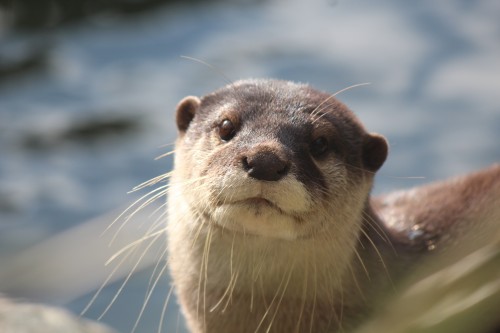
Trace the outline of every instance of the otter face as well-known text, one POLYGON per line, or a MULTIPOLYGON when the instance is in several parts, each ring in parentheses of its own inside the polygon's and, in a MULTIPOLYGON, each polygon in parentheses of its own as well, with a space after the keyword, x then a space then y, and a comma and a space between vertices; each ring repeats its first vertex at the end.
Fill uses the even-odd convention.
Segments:
POLYGON ((307 238, 328 228, 345 228, 345 232, 353 226, 341 221, 352 221, 354 217, 360 215, 368 196, 372 183, 373 173, 381 167, 387 155, 387 142, 382 136, 367 133, 351 111, 328 94, 316 91, 307 86, 283 81, 255 81, 237 82, 202 98, 187 97, 180 102, 177 108, 176 118, 179 134, 176 150, 176 182, 186 201, 197 216, 220 227, 239 232, 284 239, 307 238))

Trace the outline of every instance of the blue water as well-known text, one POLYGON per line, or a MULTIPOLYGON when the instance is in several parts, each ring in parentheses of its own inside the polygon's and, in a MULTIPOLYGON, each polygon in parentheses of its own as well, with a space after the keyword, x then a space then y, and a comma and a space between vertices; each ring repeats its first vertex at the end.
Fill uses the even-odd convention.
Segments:
MULTIPOLYGON (((131 19, 99 15, 60 30, 24 35, 0 29, 0 49, 14 56, 33 45, 46 43, 47 65, 45 69, 0 83, 0 241, 0 251, 4 256, 13 255, 57 233, 124 205, 138 196, 126 194, 132 187, 170 169, 171 159, 153 161, 155 157, 167 151, 176 134, 173 118, 176 103, 186 95, 203 95, 226 83, 225 75, 231 80, 252 77, 272 77, 304 82, 333 93, 350 85, 367 82, 371 84, 344 92, 338 96, 357 113, 369 130, 385 134, 391 145, 390 157, 377 177, 375 192, 379 193, 420 184, 474 170, 500 161, 500 3, 495 0, 476 2, 461 1, 373 2, 365 0, 295 1, 271 1, 253 5, 243 3, 169 7, 131 19), (61 134, 89 120, 131 119, 137 126, 126 134, 94 140, 74 140, 61 134), (214 70, 199 63, 183 59, 181 55, 199 58, 218 68, 214 70), (34 149, 26 143, 28 139, 46 143, 42 148, 34 149)), ((147 271, 135 276, 103 322, 126 332, 130 331, 142 304, 149 277, 147 271)), ((165 278, 145 314, 138 332, 156 331, 168 284, 165 278)), ((87 294, 61 304, 78 313, 89 299, 87 294)), ((164 332, 175 331, 178 311, 170 309, 164 332)), ((97 313, 91 309, 88 316, 96 318, 97 313)), ((115 291, 111 288, 103 293, 110 295, 115 291)))

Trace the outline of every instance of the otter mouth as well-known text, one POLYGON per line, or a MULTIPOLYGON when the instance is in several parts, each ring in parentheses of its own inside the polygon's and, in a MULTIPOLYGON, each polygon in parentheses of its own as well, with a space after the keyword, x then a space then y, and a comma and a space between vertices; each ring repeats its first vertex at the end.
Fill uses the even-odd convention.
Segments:
POLYGON ((261 207, 264 206, 268 206, 273 208, 277 208, 277 207, 274 203, 267 199, 260 197, 253 197, 255 198, 250 198, 239 201, 236 203, 242 203, 247 204, 253 206, 261 207))
MULTIPOLYGON (((247 198, 227 203, 223 203, 225 204, 236 205, 243 205, 257 210, 266 209, 272 209, 277 211, 281 213, 281 214, 285 214, 285 212, 276 204, 270 200, 262 197, 249 197, 251 198, 247 198)), ((218 204, 221 205, 223 204, 218 204)))
POLYGON ((282 214, 286 213, 276 204, 272 201, 262 197, 250 197, 252 198, 248 198, 241 200, 236 201, 235 204, 242 204, 251 208, 253 208, 260 211, 260 210, 265 209, 272 209, 277 211, 282 214))
POLYGON ((216 223, 213 224, 223 228, 246 234, 251 234, 273 238, 292 239, 297 239, 296 225, 302 225, 304 221, 304 217, 285 210, 279 206, 279 200, 277 203, 270 199, 260 196, 239 198, 228 202, 219 202, 212 212, 205 211, 206 216, 216 223))

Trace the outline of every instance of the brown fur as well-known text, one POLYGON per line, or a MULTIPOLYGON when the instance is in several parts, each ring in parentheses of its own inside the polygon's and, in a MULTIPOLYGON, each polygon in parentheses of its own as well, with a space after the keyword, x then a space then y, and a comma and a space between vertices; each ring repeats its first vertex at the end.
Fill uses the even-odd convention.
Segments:
POLYGON ((369 200, 374 173, 383 163, 388 152, 384 137, 367 132, 351 111, 331 96, 305 86, 282 81, 239 81, 203 98, 189 97, 179 103, 176 116, 179 134, 169 197, 169 260, 174 283, 184 315, 192 332, 242 332, 332 332, 355 326, 373 307, 372 298, 390 289, 401 273, 420 258, 452 244, 474 224, 485 230, 500 218, 500 167, 496 166, 475 175, 369 200))

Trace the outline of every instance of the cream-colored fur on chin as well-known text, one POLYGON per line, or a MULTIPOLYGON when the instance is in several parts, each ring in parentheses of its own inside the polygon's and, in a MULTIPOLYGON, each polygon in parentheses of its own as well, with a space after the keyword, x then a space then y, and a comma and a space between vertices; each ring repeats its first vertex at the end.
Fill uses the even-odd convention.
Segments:
POLYGON ((294 218, 279 212, 274 208, 270 207, 253 207, 248 204, 227 204, 216 208, 211 216, 216 224, 221 227, 236 232, 255 235, 263 237, 268 237, 289 240, 297 239, 298 234, 294 227, 296 222, 294 218))
POLYGON ((260 182, 248 177, 242 172, 229 171, 224 177, 214 177, 214 182, 207 182, 204 192, 209 194, 204 201, 217 204, 206 207, 205 212, 214 223, 223 228, 235 231, 266 237, 279 238, 291 240, 303 235, 304 229, 299 223, 303 215, 314 213, 310 210, 313 208, 311 195, 300 182, 290 175, 279 182, 260 182))

